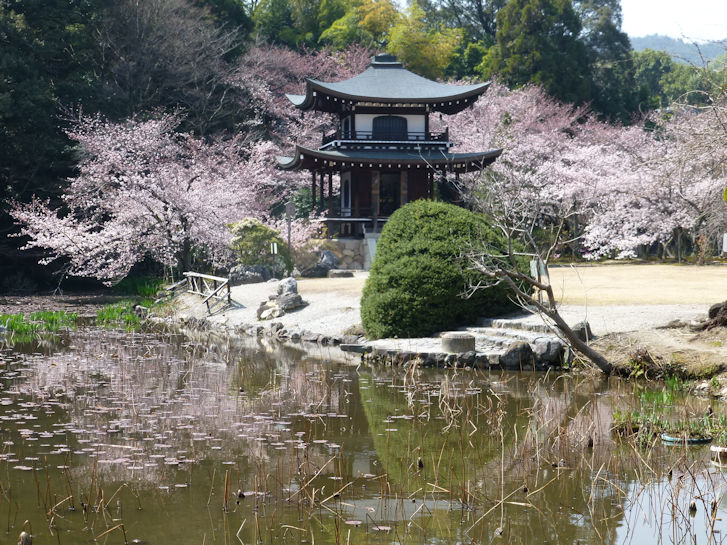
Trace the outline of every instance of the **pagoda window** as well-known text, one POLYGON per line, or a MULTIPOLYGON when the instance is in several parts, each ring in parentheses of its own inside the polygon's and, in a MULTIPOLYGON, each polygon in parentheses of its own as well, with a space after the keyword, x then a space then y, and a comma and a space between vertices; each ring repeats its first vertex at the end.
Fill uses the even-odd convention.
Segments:
POLYGON ((352 122, 351 116, 347 116, 343 118, 342 125, 342 138, 346 140, 352 139, 352 131, 351 120, 352 122))
POLYGON ((374 140, 408 140, 407 119, 401 116, 378 116, 373 119, 372 136, 374 140))

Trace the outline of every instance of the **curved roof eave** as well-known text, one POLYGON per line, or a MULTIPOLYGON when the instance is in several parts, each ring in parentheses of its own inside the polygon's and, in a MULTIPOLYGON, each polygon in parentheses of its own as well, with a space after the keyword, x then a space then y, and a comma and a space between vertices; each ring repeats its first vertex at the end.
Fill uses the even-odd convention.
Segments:
POLYGON ((309 89, 347 100, 378 102, 411 103, 423 103, 430 104, 440 102, 447 102, 455 100, 460 100, 474 96, 481 95, 490 86, 491 82, 487 82, 480 84, 469 86, 449 86, 456 88, 460 87, 464 89, 462 92, 448 95, 443 95, 428 97, 401 97, 391 96, 387 97, 369 96, 365 96, 341 91, 331 87, 336 84, 331 84, 311 79, 307 79, 306 98, 310 93, 309 89))
POLYGON ((285 94, 285 97, 295 106, 299 108, 303 107, 308 97, 308 94, 304 95, 290 94, 285 94))
POLYGON ((315 94, 322 94, 353 103, 358 102, 430 104, 430 105, 445 104, 480 96, 485 92, 490 85, 489 81, 481 84, 462 86, 436 83, 437 85, 449 87, 452 91, 463 90, 459 92, 454 92, 450 94, 441 94, 433 96, 419 97, 397 96, 376 96, 357 94, 340 90, 334 87, 343 82, 331 83, 323 82, 306 77, 306 84, 305 95, 286 94, 286 98, 297 108, 307 111, 315 106, 315 94))
POLYGON ((294 170, 297 165, 300 161, 300 153, 298 148, 296 145, 296 151, 294 157, 280 156, 276 156, 276 160, 278 161, 278 165, 281 169, 286 170, 294 170))
POLYGON ((393 153, 386 150, 368 150, 364 152, 353 150, 346 153, 310 149, 296 145, 294 157, 280 156, 276 157, 279 167, 284 170, 296 170, 301 167, 306 156, 316 158, 326 162, 338 163, 342 166, 347 163, 364 163, 368 162, 381 163, 403 163, 407 164, 422 163, 436 165, 458 164, 465 163, 481 163, 483 168, 496 160, 502 153, 503 149, 491 150, 481 152, 456 154, 439 152, 440 153, 417 154, 405 152, 393 153))

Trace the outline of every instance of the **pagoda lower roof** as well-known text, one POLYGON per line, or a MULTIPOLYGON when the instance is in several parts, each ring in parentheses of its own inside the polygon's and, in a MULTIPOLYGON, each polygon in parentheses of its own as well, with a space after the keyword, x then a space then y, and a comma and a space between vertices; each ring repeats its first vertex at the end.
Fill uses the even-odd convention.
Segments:
POLYGON ((362 168, 373 169, 430 168, 455 172, 470 172, 480 170, 493 163, 502 153, 502 149, 471 153, 450 153, 441 149, 420 148, 420 150, 408 149, 389 150, 383 149, 364 150, 360 149, 317 150, 296 146, 294 157, 277 156, 279 167, 285 170, 337 170, 345 168, 362 168))
POLYGON ((313 109, 332 112, 340 110, 345 104, 353 105, 357 104, 378 106, 385 105, 428 107, 432 110, 450 114, 458 112, 470 105, 488 88, 490 82, 471 85, 453 85, 430 80, 406 70, 392 55, 377 55, 373 60, 370 66, 362 73, 341 82, 325 82, 312 79, 306 79, 305 95, 285 95, 298 108, 304 110, 313 109))

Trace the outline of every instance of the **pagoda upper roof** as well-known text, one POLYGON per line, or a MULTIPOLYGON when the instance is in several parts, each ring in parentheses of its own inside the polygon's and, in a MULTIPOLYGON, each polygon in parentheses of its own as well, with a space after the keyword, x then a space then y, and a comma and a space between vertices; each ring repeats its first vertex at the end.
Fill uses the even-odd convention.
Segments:
POLYGON ((373 106, 385 105, 390 106, 419 106, 449 114, 457 113, 474 102, 489 87, 489 82, 475 85, 452 85, 429 80, 404 69, 402 64, 392 55, 376 55, 367 69, 362 73, 346 80, 330 83, 307 78, 305 95, 285 95, 298 108, 302 110, 312 109, 331 112, 337 112, 347 105, 355 105, 359 104, 373 106))
POLYGON ((502 154, 502 149, 471 153, 450 153, 440 149, 423 148, 420 150, 392 149, 352 149, 318 150, 297 146, 293 157, 277 156, 280 168, 287 170, 309 169, 316 170, 339 169, 345 167, 355 167, 376 169, 383 168, 427 168, 444 169, 454 172, 470 172, 480 170, 494 162, 502 154))

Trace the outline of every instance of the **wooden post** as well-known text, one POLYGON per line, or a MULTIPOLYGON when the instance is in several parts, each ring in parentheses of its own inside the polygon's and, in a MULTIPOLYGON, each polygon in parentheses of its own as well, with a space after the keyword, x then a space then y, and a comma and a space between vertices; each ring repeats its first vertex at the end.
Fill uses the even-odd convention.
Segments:
POLYGON ((373 220, 373 230, 374 234, 377 230, 377 227, 379 211, 379 204, 380 182, 380 171, 373 171, 372 175, 371 192, 372 190, 371 199, 371 205, 373 220))
POLYGON ((312 210, 315 211, 316 207, 316 175, 315 171, 312 171, 312 183, 311 187, 312 193, 312 210))
POLYGON ((400 205, 403 206, 408 202, 408 173, 406 170, 402 170, 400 178, 400 205))
POLYGON ((331 217, 333 216, 333 188, 332 171, 329 171, 328 176, 328 216, 331 217))
POLYGON ((324 176, 325 172, 321 171, 320 176, 320 181, 319 210, 322 211, 324 210, 324 176))

